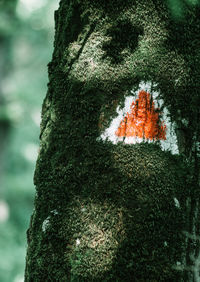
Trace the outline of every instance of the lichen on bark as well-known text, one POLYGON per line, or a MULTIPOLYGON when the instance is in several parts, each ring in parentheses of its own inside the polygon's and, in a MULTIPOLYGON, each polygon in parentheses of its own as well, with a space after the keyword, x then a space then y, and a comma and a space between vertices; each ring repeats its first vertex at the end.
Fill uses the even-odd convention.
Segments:
POLYGON ((187 64, 185 53, 178 52, 175 42, 171 43, 174 25, 164 1, 143 0, 127 1, 86 1, 61 0, 59 10, 55 13, 56 29, 53 58, 49 66, 49 80, 48 91, 43 104, 41 130, 41 144, 34 177, 36 188, 35 208, 28 233, 28 246, 25 281, 134 281, 181 281, 182 272, 176 270, 177 262, 182 262, 182 255, 185 244, 183 232, 185 220, 186 199, 190 191, 187 176, 188 170, 181 156, 173 156, 168 152, 162 152, 157 144, 114 145, 108 141, 104 142, 98 139, 100 134, 99 121, 103 110, 110 119, 114 116, 113 106, 117 100, 121 104, 131 89, 136 88, 141 80, 156 82, 163 98, 170 111, 173 121, 177 119, 176 113, 179 108, 181 116, 185 114, 182 105, 189 109, 187 88, 190 83, 190 69, 187 64), (181 208, 174 206, 174 197, 179 200, 181 208))

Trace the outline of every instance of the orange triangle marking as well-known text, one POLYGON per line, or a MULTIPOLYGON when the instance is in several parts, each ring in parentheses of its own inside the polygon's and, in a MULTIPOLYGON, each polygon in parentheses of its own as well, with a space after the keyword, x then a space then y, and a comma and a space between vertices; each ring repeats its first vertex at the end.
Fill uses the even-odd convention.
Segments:
POLYGON ((148 139, 153 140, 166 140, 166 125, 160 121, 159 112, 159 108, 156 109, 152 96, 148 92, 141 90, 138 97, 135 102, 133 101, 130 108, 131 110, 124 118, 121 122, 120 125, 115 133, 118 137, 136 137, 148 139))

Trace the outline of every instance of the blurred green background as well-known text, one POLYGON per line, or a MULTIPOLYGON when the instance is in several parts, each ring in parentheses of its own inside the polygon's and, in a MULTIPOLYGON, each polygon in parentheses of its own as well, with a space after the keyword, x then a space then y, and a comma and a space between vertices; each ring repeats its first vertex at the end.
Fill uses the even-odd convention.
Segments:
POLYGON ((59 0, 0 0, 0 282, 20 282, 24 281, 25 256, 26 252, 26 233, 33 208, 33 202, 35 190, 33 184, 33 178, 35 163, 38 154, 41 106, 47 90, 47 83, 48 79, 47 70, 47 65, 51 58, 53 48, 54 26, 54 11, 58 8, 59 0))

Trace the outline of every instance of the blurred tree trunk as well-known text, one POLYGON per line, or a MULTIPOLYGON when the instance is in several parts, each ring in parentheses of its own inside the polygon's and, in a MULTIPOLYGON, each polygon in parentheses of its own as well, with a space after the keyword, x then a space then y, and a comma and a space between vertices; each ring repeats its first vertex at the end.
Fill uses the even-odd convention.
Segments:
POLYGON ((3 159, 5 154, 7 138, 8 136, 10 125, 10 120, 7 108, 7 99, 5 91, 3 86, 5 81, 11 73, 12 69, 12 55, 11 51, 13 26, 16 22, 15 23, 16 18, 15 13, 17 0, 8 1, 0 0, 0 18, 1 16, 0 25, 0 186, 3 186, 2 182, 3 168, 3 159))
POLYGON ((59 10, 55 13, 56 31, 53 57, 49 67, 49 79, 48 92, 43 104, 42 114, 40 151, 37 162, 34 180, 36 187, 35 207, 28 232, 28 246, 26 264, 25 281, 199 281, 199 217, 198 154, 195 146, 198 133, 199 69, 199 48, 194 48, 195 44, 199 45, 200 31, 199 9, 192 6, 186 9, 184 15, 178 19, 173 18, 165 2, 160 0, 96 1, 61 0, 59 10), (176 125, 180 155, 173 156, 170 152, 163 152, 158 145, 146 143, 132 145, 103 141, 100 137, 116 113, 116 106, 123 102, 126 96, 131 95, 131 90, 136 89, 141 81, 150 81, 156 84, 156 88, 170 113, 171 119, 176 125))

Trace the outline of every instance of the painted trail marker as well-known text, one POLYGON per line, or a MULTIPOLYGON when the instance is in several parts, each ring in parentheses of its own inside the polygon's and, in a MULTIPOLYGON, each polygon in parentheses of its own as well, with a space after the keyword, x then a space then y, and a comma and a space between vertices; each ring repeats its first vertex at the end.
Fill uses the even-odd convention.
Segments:
POLYGON ((116 110, 117 112, 117 117, 113 118, 111 122, 109 127, 101 134, 100 139, 104 140, 108 140, 115 144, 119 142, 123 142, 125 144, 134 144, 144 142, 158 142, 163 150, 170 150, 174 154, 179 154, 177 143, 177 139, 175 131, 175 125, 171 121, 169 113, 166 107, 163 106, 164 103, 162 99, 159 98, 159 93, 151 90, 151 83, 147 83, 141 82, 139 88, 136 92, 132 91, 131 92, 132 95, 125 98, 125 105, 123 109, 118 106, 116 110))
POLYGON ((141 138, 145 140, 166 140, 166 126, 163 121, 160 120, 159 112, 159 108, 155 108, 155 104, 152 96, 147 92, 142 89, 139 93, 138 98, 132 102, 130 109, 130 113, 129 111, 121 122, 120 125, 115 133, 118 137, 124 137, 124 138, 128 137, 141 138))

